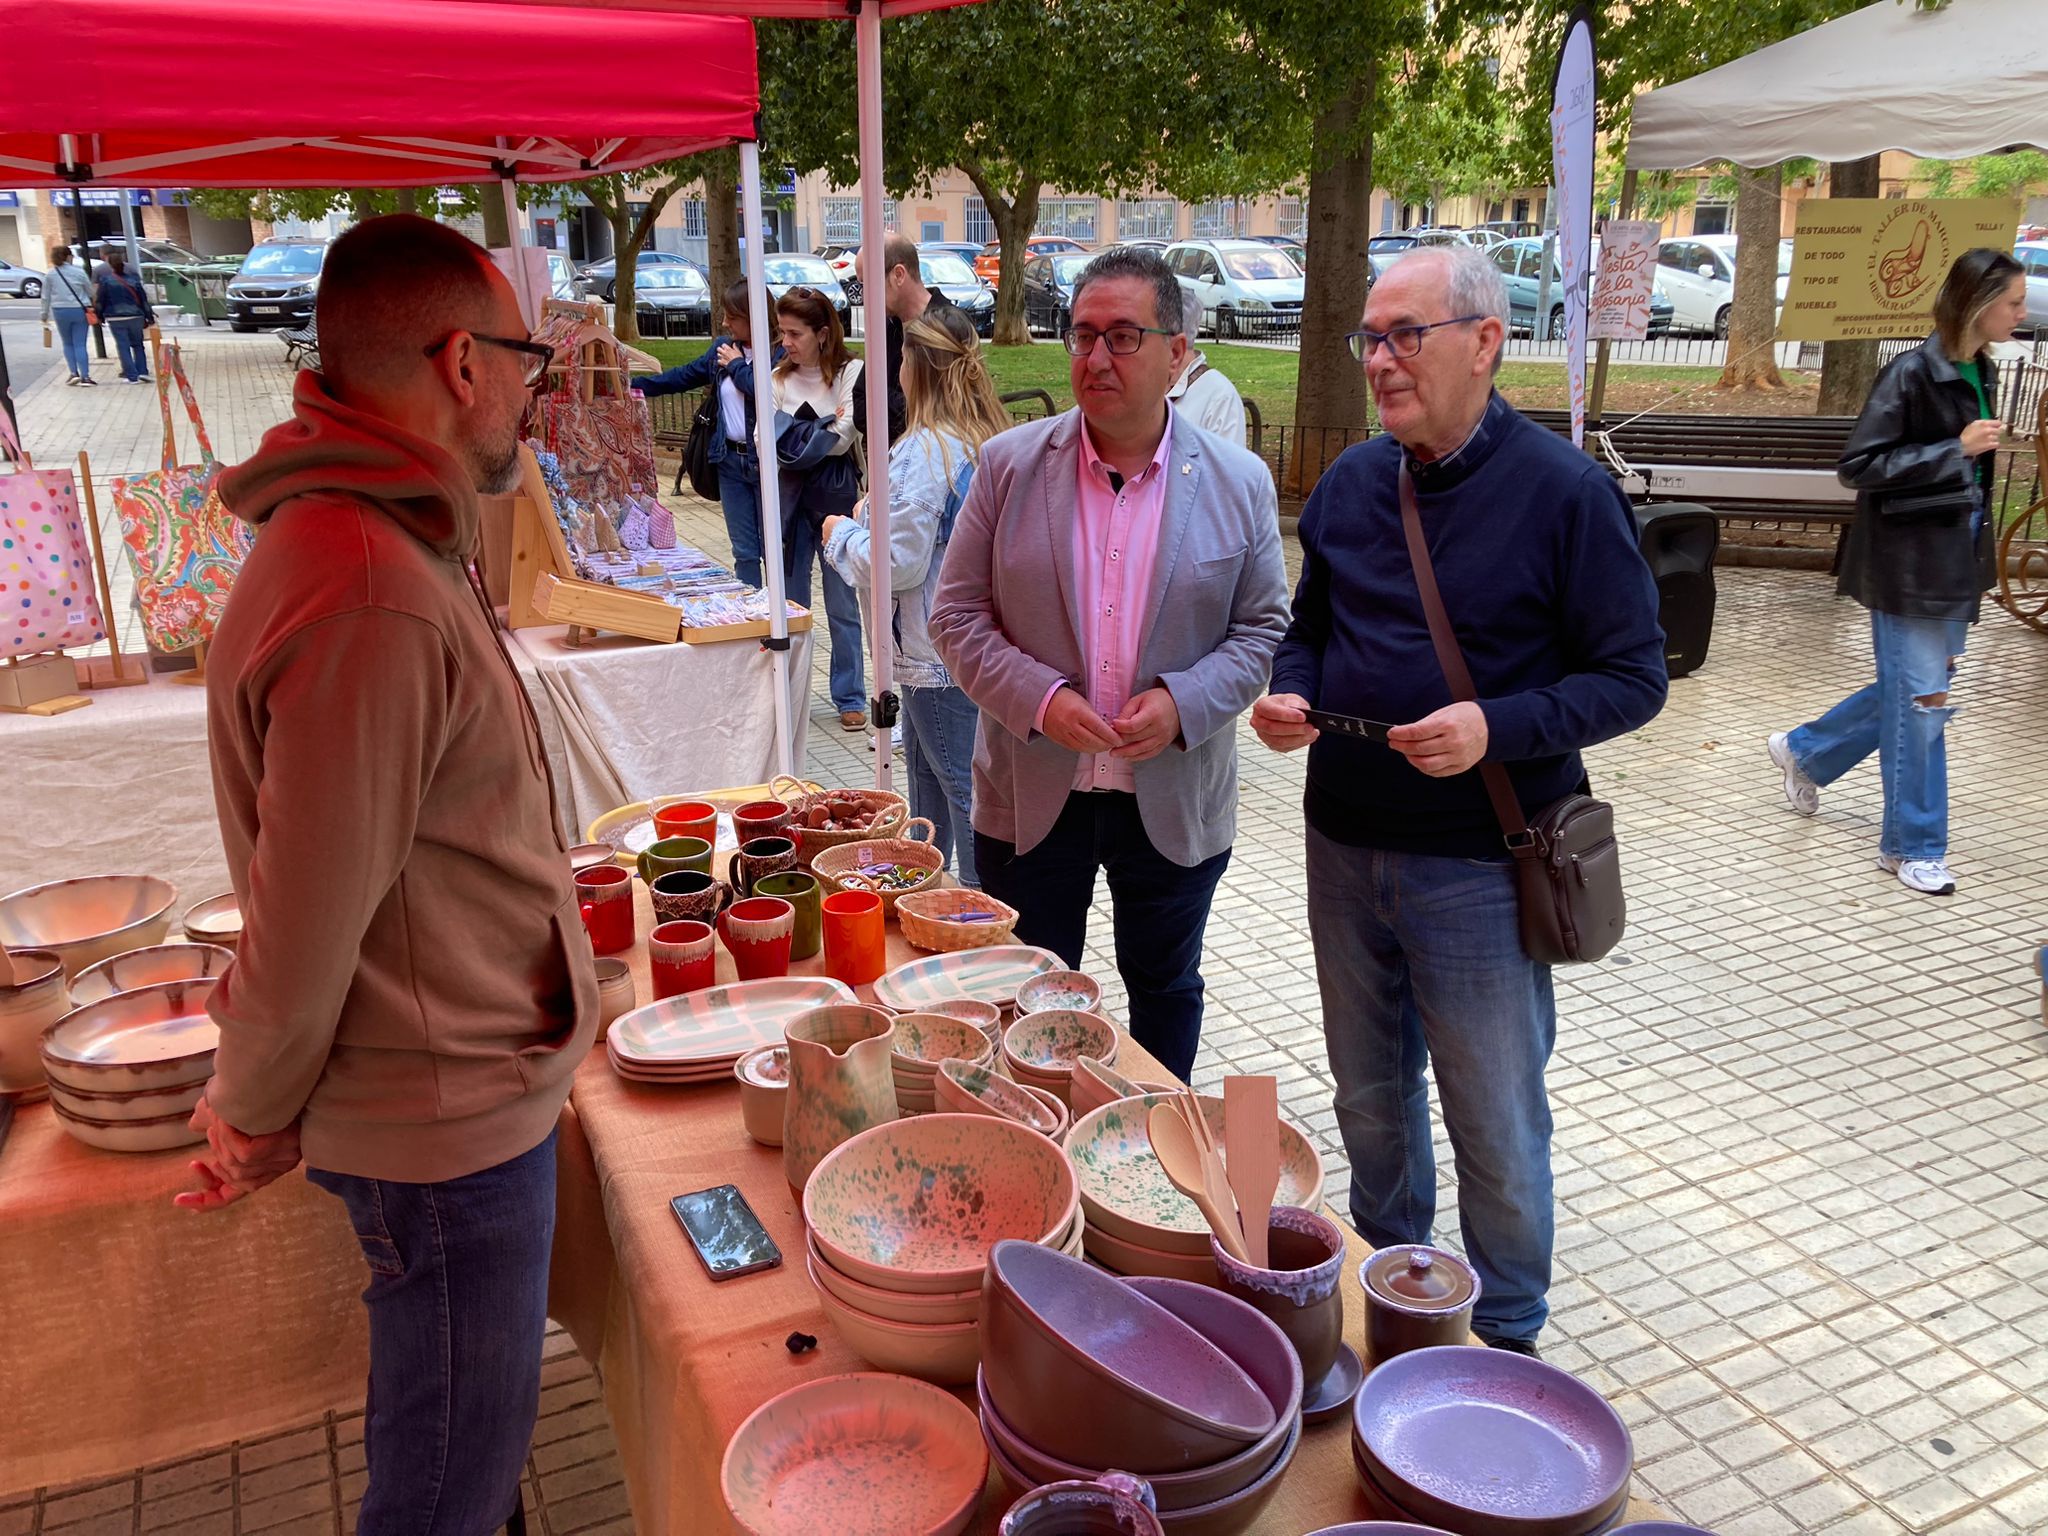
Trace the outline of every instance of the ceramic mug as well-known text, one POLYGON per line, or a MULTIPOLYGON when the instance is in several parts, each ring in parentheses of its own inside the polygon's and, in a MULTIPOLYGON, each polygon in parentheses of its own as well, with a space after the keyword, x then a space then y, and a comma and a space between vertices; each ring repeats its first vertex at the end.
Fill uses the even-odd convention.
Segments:
POLYGON ((795 909, 796 919, 791 948, 791 960, 802 960, 817 956, 822 945, 822 892, 815 876, 798 869, 790 869, 762 877, 755 884, 755 895, 780 898, 789 901, 795 909))
POLYGON ((838 892, 824 899, 821 906, 822 926, 827 974, 852 987, 874 982, 885 971, 885 941, 882 897, 872 892, 838 892))
POLYGON ((649 939, 650 971, 654 999, 658 1000, 710 987, 715 982, 715 941, 712 926, 700 921, 682 920, 662 923, 653 930, 649 939))
POLYGON ((753 896, 756 882, 765 876, 794 868, 798 862, 797 848, 793 839, 783 836, 754 838, 743 845, 730 861, 729 877, 740 896, 753 896))
POLYGON ((11 951, 0 950, 0 1093, 37 1097, 45 1090, 46 1076, 40 1055, 40 1038, 45 1029, 70 1010, 67 974, 61 957, 54 951, 24 948, 11 951))
POLYGON ((681 836, 700 838, 715 846, 717 809, 707 801, 673 801, 658 807, 654 812, 653 821, 658 838, 681 836))
POLYGON ((595 972, 599 1005, 599 1024, 597 1039, 603 1042, 611 1025, 616 1019, 637 1006, 637 989, 628 961, 616 956, 602 956, 595 959, 595 972))
POLYGON ((658 840, 638 856, 636 863, 640 878, 650 883, 661 875, 684 870, 709 873, 712 853, 712 843, 700 837, 690 836, 668 836, 658 840))
POLYGON ((779 800, 769 799, 742 804, 731 813, 736 839, 742 845, 757 837, 783 834, 793 819, 794 813, 787 804, 779 800))
POLYGON ((1154 1496, 1149 1484, 1128 1474, 1111 1471, 1092 1481, 1067 1481, 1044 1485, 1027 1493, 1013 1505, 1000 1524, 997 1536, 1165 1536, 1154 1509, 1154 1496))
POLYGON ((1300 1357, 1306 1395, 1309 1399, 1337 1359, 1343 1336, 1343 1299, 1340 1282, 1345 1255, 1344 1235, 1332 1221, 1316 1212, 1289 1206, 1274 1206, 1269 1215, 1268 1268, 1259 1268, 1233 1258, 1212 1235, 1210 1240, 1223 1292, 1252 1305, 1280 1328, 1300 1357))
POLYGON ((584 870, 575 874, 574 883, 581 916, 596 955, 612 954, 630 948, 635 940, 636 920, 631 874, 616 864, 584 870))
POLYGON ((734 893, 726 883, 700 871, 680 870, 657 876, 650 886, 650 897, 657 920, 663 922, 690 920, 712 923, 733 901, 734 893))
POLYGON ((796 910, 788 900, 771 897, 751 897, 736 902, 717 919, 717 930, 733 959, 739 978, 745 981, 787 975, 796 910))

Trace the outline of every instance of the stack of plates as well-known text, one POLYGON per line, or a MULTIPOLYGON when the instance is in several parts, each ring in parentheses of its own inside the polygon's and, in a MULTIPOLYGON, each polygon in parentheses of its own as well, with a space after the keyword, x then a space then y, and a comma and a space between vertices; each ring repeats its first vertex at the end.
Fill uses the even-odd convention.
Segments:
POLYGON ((897 1012, 928 1011, 930 1005, 962 997, 978 999, 1008 1011, 1015 1008, 1018 990, 1036 974, 1062 968, 1059 959, 1049 952, 1029 945, 996 945, 914 959, 884 974, 873 984, 876 1001, 897 1012))
POLYGON ((739 1057, 763 1046, 782 1043, 786 1023, 811 1008, 856 1001, 851 989, 833 979, 784 977, 732 983, 664 999, 622 1015, 611 1026, 604 1043, 612 1068, 622 1077, 641 1082, 678 1085, 729 1081, 739 1057))
POLYGON ((40 1046, 53 1108, 67 1134, 89 1145, 115 1151, 154 1151, 192 1144, 205 1139, 187 1124, 211 1074, 219 1034, 205 1007, 215 981, 208 978, 162 982, 115 994, 67 1013, 45 1032, 40 1046))
POLYGON ((1457 1536, 1593 1536, 1617 1526, 1625 1514, 1633 1448, 1626 1425, 1598 1393, 1557 1367, 1512 1352, 1468 1346, 1441 1346, 1412 1351, 1384 1362, 1367 1377, 1354 1406, 1351 1442, 1355 1466, 1367 1497, 1387 1518, 1411 1520, 1457 1536))
MULTIPOLYGON (((1075 1120, 1066 1145, 1077 1172, 1086 1224, 1084 1241, 1088 1255, 1104 1267, 1121 1274, 1163 1276, 1216 1286, 1218 1278, 1210 1250, 1210 1229, 1197 1207, 1171 1182, 1152 1149, 1146 1120, 1153 1105, 1169 1102, 1164 1095, 1150 1094, 1113 1101, 1075 1120)), ((1314 1208, 1320 1204, 1324 1179, 1322 1159, 1304 1133, 1283 1117, 1280 1122, 1280 1170, 1274 1204, 1314 1208)), ((1223 1100, 1203 1095, 1200 1101, 1219 1148, 1225 1145, 1223 1100)))

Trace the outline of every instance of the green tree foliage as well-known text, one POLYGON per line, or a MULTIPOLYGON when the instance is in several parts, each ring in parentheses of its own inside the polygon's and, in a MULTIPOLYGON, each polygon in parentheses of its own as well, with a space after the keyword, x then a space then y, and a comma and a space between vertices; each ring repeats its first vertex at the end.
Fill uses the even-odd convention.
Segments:
POLYGON ((2018 197, 2048 181, 2048 155, 2036 150, 2021 150, 1954 161, 1916 160, 1913 176, 1928 182, 1929 196, 1937 198, 1985 198, 2018 197))

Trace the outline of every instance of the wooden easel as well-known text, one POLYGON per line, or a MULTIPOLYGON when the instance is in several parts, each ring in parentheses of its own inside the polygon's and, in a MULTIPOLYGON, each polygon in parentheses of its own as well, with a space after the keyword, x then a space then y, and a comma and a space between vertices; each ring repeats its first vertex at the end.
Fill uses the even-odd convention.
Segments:
POLYGON ((132 671, 125 664, 111 600, 109 576, 88 454, 82 450, 78 457, 78 476, 86 511, 85 519, 93 552, 102 618, 110 653, 108 657, 88 657, 79 663, 79 686, 88 690, 141 685, 147 682, 146 669, 139 660, 132 671))

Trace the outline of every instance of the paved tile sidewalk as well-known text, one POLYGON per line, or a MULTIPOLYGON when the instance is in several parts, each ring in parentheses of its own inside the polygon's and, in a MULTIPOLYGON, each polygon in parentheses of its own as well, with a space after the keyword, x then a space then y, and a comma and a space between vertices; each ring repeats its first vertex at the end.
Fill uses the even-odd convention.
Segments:
MULTIPOLYGON (((1949 901, 1913 896, 1872 867, 1880 800, 1874 763, 1823 793, 1821 816, 1806 821, 1785 810, 1761 741, 1869 679, 1867 625, 1816 576, 1727 570, 1712 657, 1647 730, 1591 754, 1596 783, 1617 802, 1629 881, 1631 936, 1603 965, 1560 972, 1555 1103, 1560 1252, 1548 1355, 1605 1391, 1632 1424, 1643 1488, 1680 1516, 1729 1536, 2037 1535, 2048 1527, 2048 1054, 2030 957, 2048 937, 2041 787, 2048 782, 2048 644, 1994 610, 1974 632, 1950 732, 1954 863, 1962 890, 1949 901)), ((1344 1199, 1301 890, 1300 759, 1269 755, 1245 732, 1241 836, 1208 933, 1209 1018, 1198 1079, 1235 1069, 1278 1072, 1288 1109, 1323 1145, 1339 1207, 1344 1199)), ((21 1532, 345 1530, 361 1482, 360 1418, 346 1418, 88 1489, 0 1494, 0 1536, 21 1532)), ((537 1531, 628 1530, 616 1457, 590 1375, 556 1335, 526 1493, 537 1531)), ((90 429, 96 465, 154 460, 154 395, 140 389, 63 390, 29 390, 22 412, 33 450, 49 464, 90 429)), ((203 338, 187 351, 222 458, 237 458, 287 406, 288 384, 277 349, 203 338)), ((838 730, 818 660, 808 770, 828 782, 858 782, 873 772, 864 738, 838 730)), ((716 509, 689 502, 685 537, 723 548, 716 509)), ((1119 1006, 1103 904, 1089 961, 1119 1006)), ((1440 1143, 1446 1220, 1455 1209, 1448 1148, 1440 1143)))

